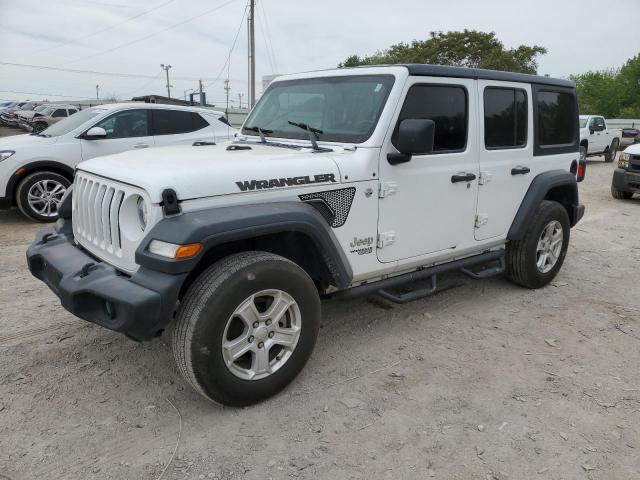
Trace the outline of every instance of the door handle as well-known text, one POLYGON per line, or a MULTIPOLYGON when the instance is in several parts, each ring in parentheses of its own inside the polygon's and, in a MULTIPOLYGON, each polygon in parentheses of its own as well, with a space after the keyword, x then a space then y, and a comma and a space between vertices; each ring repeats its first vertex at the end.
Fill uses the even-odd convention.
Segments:
POLYGON ((465 182, 470 182, 476 179, 476 175, 472 173, 468 173, 462 172, 457 174, 456 174, 451 177, 451 181, 452 183, 465 182))
POLYGON ((149 144, 143 143, 138 143, 133 146, 133 148, 139 149, 142 148, 148 148, 149 146, 149 144))
POLYGON ((517 166, 519 167, 512 168, 511 171, 511 175, 522 175, 530 173, 530 168, 529 168, 525 166, 517 166))

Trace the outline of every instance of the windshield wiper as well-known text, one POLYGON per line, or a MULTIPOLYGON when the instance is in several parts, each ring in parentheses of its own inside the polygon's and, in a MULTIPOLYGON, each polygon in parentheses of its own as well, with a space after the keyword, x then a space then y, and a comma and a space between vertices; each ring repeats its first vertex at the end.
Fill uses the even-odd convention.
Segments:
POLYGON ((307 131, 314 151, 331 151, 330 149, 326 149, 318 147, 317 140, 319 139, 318 135, 323 134, 322 130, 312 127, 304 123, 300 123, 289 121, 288 120, 288 124, 299 128, 307 131))
POLYGON ((265 134, 269 134, 273 133, 273 130, 265 129, 261 128, 257 126, 254 126, 250 127, 244 127, 245 130, 252 131, 258 133, 260 137, 262 143, 267 143, 265 136, 265 134))

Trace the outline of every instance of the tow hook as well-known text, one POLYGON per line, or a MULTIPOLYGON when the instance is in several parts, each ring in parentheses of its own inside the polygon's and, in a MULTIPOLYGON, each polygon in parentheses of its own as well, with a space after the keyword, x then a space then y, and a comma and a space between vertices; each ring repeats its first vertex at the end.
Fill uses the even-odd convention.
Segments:
POLYGON ((79 275, 80 278, 83 278, 89 275, 89 274, 96 266, 96 264, 92 262, 85 264, 82 268, 79 275))

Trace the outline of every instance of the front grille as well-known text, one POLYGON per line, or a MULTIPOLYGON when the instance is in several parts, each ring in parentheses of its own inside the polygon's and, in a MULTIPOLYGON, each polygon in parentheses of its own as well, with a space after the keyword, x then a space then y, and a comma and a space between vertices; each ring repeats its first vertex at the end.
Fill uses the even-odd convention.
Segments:
POLYGON ((77 243, 98 258, 129 274, 134 273, 138 268, 135 259, 135 253, 148 230, 161 219, 160 209, 150 208, 145 230, 141 230, 135 208, 131 208, 139 198, 143 198, 149 207, 153 206, 151 200, 145 191, 137 187, 79 170, 75 174, 74 189, 72 200, 72 219, 74 236, 77 243))
POLYGON ((635 171, 640 171, 640 155, 632 155, 630 156, 629 165, 629 169, 635 171))
POLYGON ((107 182, 102 179, 85 177, 80 173, 76 176, 74 188, 74 210, 73 217, 75 234, 95 246, 111 254, 119 255, 121 248, 121 243, 119 223, 119 213, 124 197, 124 191, 112 182, 107 182))

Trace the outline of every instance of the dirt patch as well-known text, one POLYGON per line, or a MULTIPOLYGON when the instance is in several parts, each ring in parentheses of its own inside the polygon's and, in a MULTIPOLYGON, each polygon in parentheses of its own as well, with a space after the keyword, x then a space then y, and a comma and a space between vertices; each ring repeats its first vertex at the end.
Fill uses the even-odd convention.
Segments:
POLYGON ((563 269, 553 284, 537 292, 521 289, 500 278, 477 282, 454 274, 443 279, 458 287, 401 307, 378 301, 326 301, 323 305, 323 324, 314 356, 297 380, 283 393, 259 405, 242 409, 216 407, 195 394, 178 375, 166 339, 142 345, 66 314, 53 294, 26 271, 24 253, 38 226, 23 219, 16 211, 0 212, 0 472, 16 480, 38 478, 93 479, 158 479, 172 455, 180 432, 179 448, 163 479, 413 478, 498 479, 627 479, 640 477, 640 298, 640 200, 614 201, 609 192, 613 165, 592 160, 580 192, 588 212, 572 234, 571 246, 563 269))

